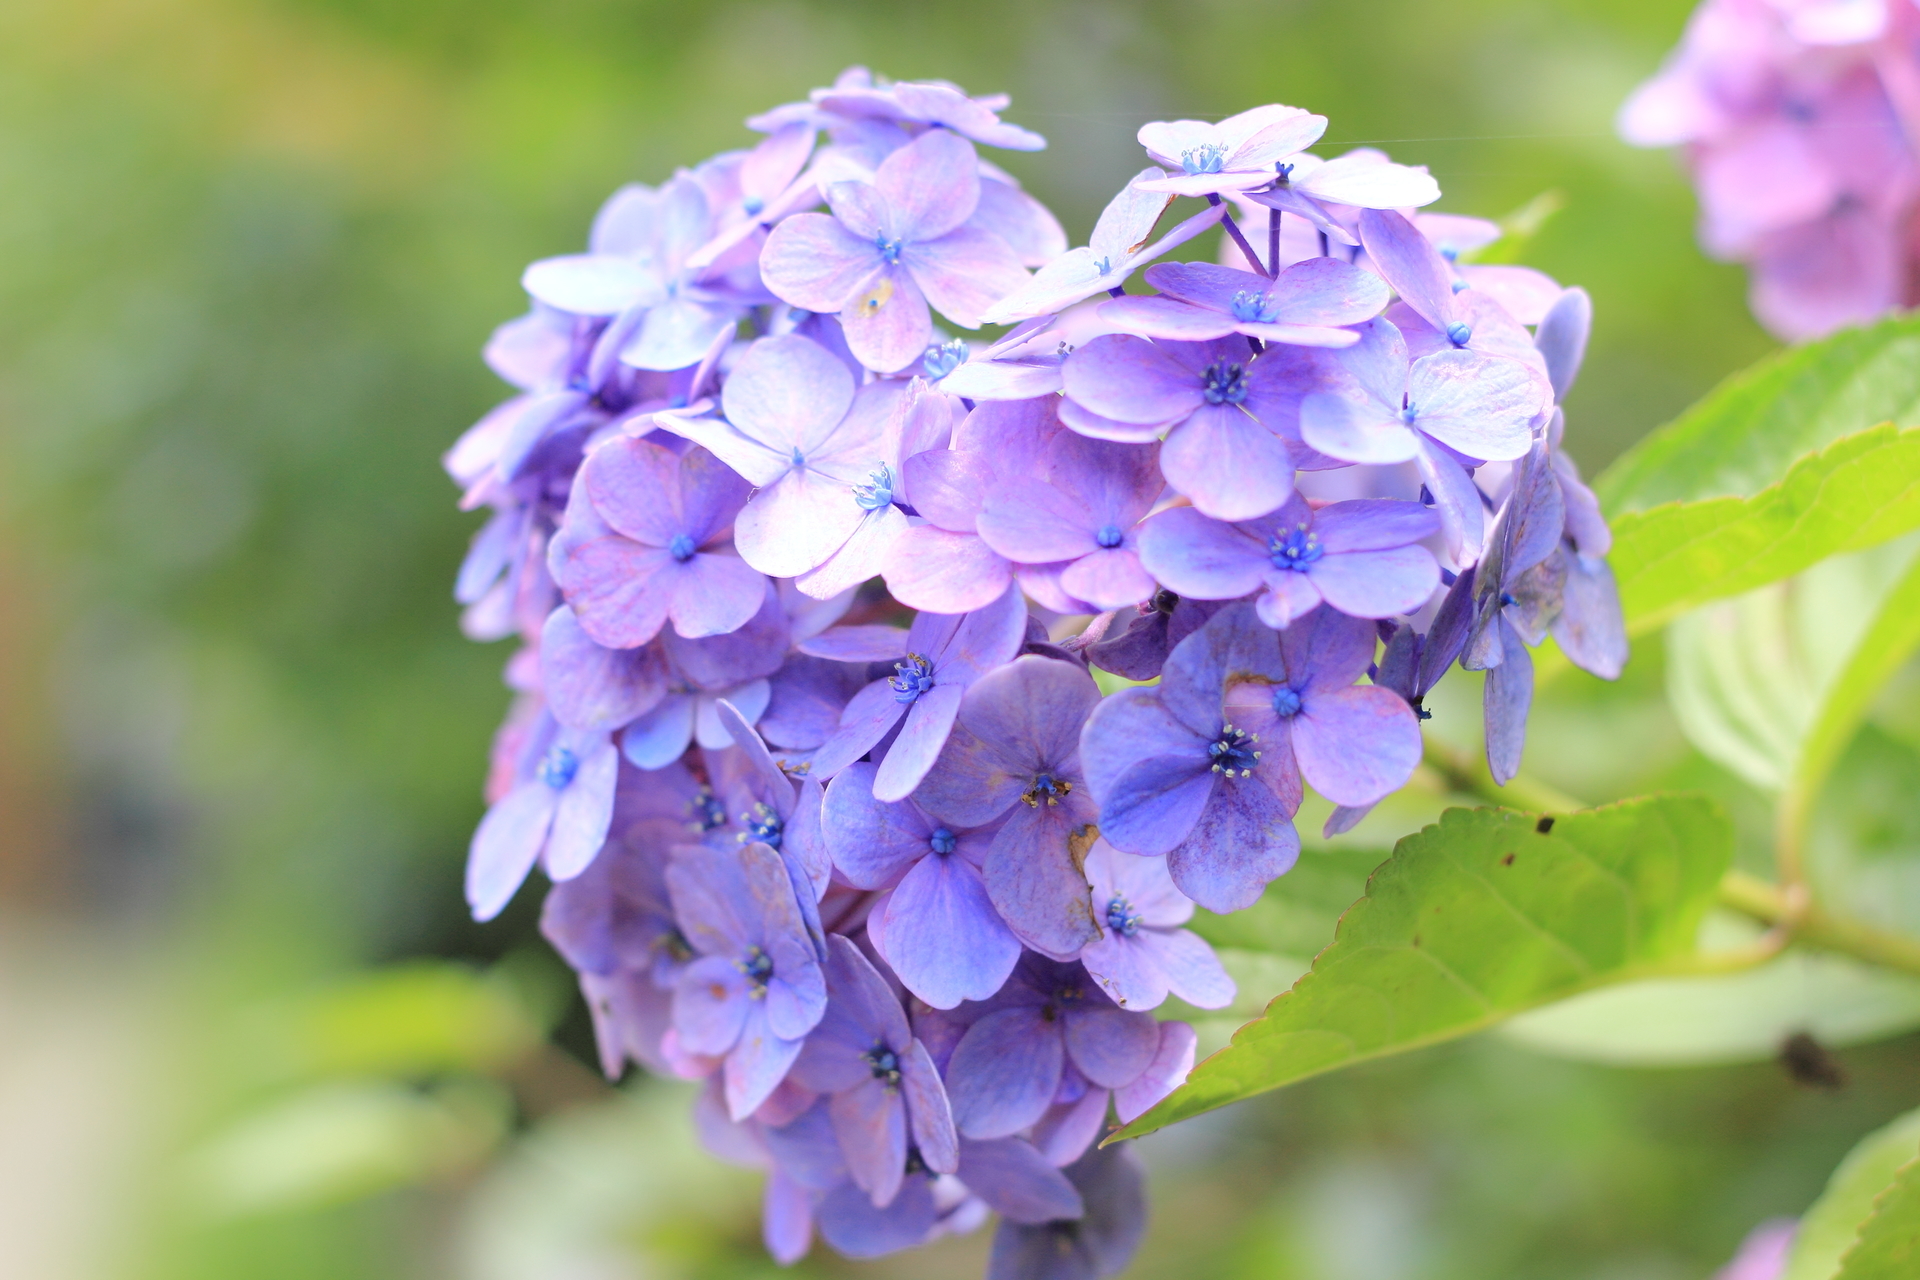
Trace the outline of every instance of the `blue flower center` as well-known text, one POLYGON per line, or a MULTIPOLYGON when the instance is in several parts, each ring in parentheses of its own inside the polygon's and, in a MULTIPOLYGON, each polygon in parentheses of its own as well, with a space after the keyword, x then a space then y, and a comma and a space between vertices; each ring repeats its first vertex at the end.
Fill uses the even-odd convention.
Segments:
POLYGON ((906 658, 895 664, 896 675, 887 679, 888 686, 893 690, 896 702, 903 704, 911 704, 934 686, 931 661, 923 655, 909 652, 906 658))
POLYGON ((1219 737, 1207 747, 1212 771, 1230 778, 1237 775, 1243 777, 1250 775, 1251 769, 1262 753, 1252 747, 1259 736, 1236 728, 1230 724, 1223 724, 1219 737))
POLYGON ((1272 695, 1271 704, 1274 713, 1281 718, 1290 718, 1298 714, 1301 709, 1302 701, 1299 693, 1290 687, 1284 685, 1276 687, 1272 695))
POLYGON ((1460 250, 1456 245, 1444 244, 1438 247, 1438 251, 1445 261, 1452 263, 1457 260, 1460 250))
POLYGON ((1470 287, 1469 282, 1463 279, 1456 279, 1451 284, 1452 292, 1457 295, 1470 287))
POLYGON ((1451 343, 1456 347, 1462 347, 1470 340, 1472 333, 1471 327, 1463 322, 1455 322, 1446 329, 1446 335, 1451 343))
POLYGON ((1110 257, 1102 257, 1093 264, 1094 268, 1099 275, 1105 276, 1112 270, 1110 257))
POLYGON ((764 998, 767 985, 774 972, 774 964, 771 956, 758 946, 751 946, 741 960, 736 961, 736 966, 748 979, 750 986, 750 995, 754 998, 764 998))
POLYGON ((668 545, 667 549, 674 560, 681 563, 687 562, 695 555, 696 547, 694 540, 688 535, 684 533, 674 534, 668 545))
POLYGON ((726 817, 723 805, 710 788, 703 786, 693 800, 689 802, 691 818, 690 826, 697 834, 713 830, 725 824, 726 817))
POLYGON ((939 826, 929 836, 929 847, 933 853, 944 856, 952 854, 957 849, 957 835, 947 828, 939 826))
POLYGON ((892 504, 894 493, 894 478, 889 467, 883 462, 871 473, 867 483, 851 487, 856 504, 864 510, 875 512, 892 504))
POLYGON ((561 790, 568 786, 576 775, 580 762, 574 752, 564 746, 554 745, 543 757, 536 769, 538 779, 552 789, 561 790))
POLYGON ((1055 1003, 1064 1008, 1071 1008, 1081 1003, 1085 997, 1084 989, 1078 985, 1068 985, 1064 984, 1056 988, 1054 995, 1055 1003))
POLYGON ((1323 557, 1324 549, 1306 523, 1302 523, 1289 530, 1276 533, 1270 537, 1268 549, 1271 562, 1278 569, 1304 572, 1308 567, 1323 557))
POLYGON ((1056 805, 1072 792, 1072 783, 1068 780, 1056 778, 1049 773, 1042 772, 1036 775, 1032 786, 1022 794, 1021 798, 1030 808, 1038 808, 1043 802, 1048 806, 1056 805))
POLYGON ((1418 409, 1409 402, 1405 402, 1400 413, 1401 421, 1410 426, 1416 422, 1418 417, 1418 409))
POLYGON ((738 838, 741 843, 761 842, 776 850, 782 846, 784 824, 778 814, 764 803, 756 803, 751 813, 743 813, 740 817, 743 830, 738 838))
POLYGON ((957 338, 947 343, 929 347, 923 358, 923 368, 929 379, 938 380, 945 377, 967 361, 970 355, 970 348, 965 339, 957 338))
POLYGON ((1115 934, 1132 938, 1137 932, 1141 923, 1141 917, 1126 897, 1116 894, 1107 904, 1105 916, 1108 929, 1115 934))
POLYGON ((1216 362, 1206 367, 1203 373, 1204 393, 1205 399, 1212 404, 1239 404, 1245 399, 1247 392, 1244 379, 1244 368, 1240 363, 1216 362))
POLYGON ((1248 323, 1274 323, 1278 314, 1277 306, 1265 293, 1245 290, 1234 292, 1230 302, 1230 312, 1237 321, 1248 323))
POLYGON ((883 261, 889 264, 897 264, 903 247, 902 240, 887 238, 884 233, 877 233, 874 240, 875 247, 883 261))
POLYGON ((1296 166, 1290 162, 1276 162, 1275 167, 1278 185, 1287 185, 1290 181, 1290 177, 1296 166))
POLYGON ((755 196, 750 196, 743 199, 742 206, 745 212, 750 216, 758 215, 765 207, 765 200, 755 196))
POLYGON ((1227 152, 1225 144, 1211 143, 1181 152, 1180 160, 1184 171, 1190 175, 1217 173, 1222 172, 1227 152))
POLYGON ((1124 533, 1116 524, 1107 524, 1098 529, 1094 535, 1096 543, 1102 548, 1111 549, 1120 546, 1124 540, 1124 533))
POLYGON ((885 1043, 876 1043, 870 1050, 860 1055, 860 1060, 868 1066, 873 1077, 884 1082, 889 1087, 897 1087, 902 1079, 899 1057, 885 1043))

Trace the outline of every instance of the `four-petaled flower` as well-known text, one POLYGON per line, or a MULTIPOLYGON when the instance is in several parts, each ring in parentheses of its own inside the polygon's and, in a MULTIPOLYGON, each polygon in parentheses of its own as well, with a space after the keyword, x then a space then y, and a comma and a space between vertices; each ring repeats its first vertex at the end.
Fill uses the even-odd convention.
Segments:
POLYGON ((935 129, 889 155, 869 182, 850 180, 830 184, 825 192, 833 214, 799 213, 776 226, 761 257, 761 272, 769 290, 792 306, 839 314, 849 348, 862 364, 879 372, 900 371, 923 356, 932 333, 928 302, 955 324, 975 329, 986 309, 1027 280, 1016 251, 996 235, 967 225, 980 199, 979 162, 970 143, 949 130, 935 129))

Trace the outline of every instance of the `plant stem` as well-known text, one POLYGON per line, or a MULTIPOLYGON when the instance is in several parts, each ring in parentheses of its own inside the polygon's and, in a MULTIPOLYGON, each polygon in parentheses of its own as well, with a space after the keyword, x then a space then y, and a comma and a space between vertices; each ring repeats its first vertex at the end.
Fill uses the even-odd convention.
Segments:
POLYGON ((1720 904, 1766 925, 1784 927, 1796 944, 1849 957, 1889 969, 1920 975, 1920 941, 1828 910, 1808 900, 1796 908, 1793 892, 1743 872, 1731 871, 1723 879, 1718 890, 1720 904))
MULTIPOLYGON (((1225 211, 1222 217, 1222 223, 1229 235, 1254 269, 1264 275, 1271 277, 1260 256, 1249 243, 1233 217, 1231 211, 1225 211)), ((1210 204, 1217 206, 1223 203, 1222 198, 1216 194, 1209 194, 1207 198, 1210 204)))
POLYGON ((1268 218, 1268 236, 1269 246, 1267 275, 1277 278, 1279 268, 1278 261, 1280 254, 1281 226, 1282 212, 1276 208, 1270 208, 1268 218))
POLYGON ((1565 814, 1587 807, 1585 803, 1547 784, 1522 775, 1511 779, 1504 787, 1495 782, 1483 757, 1477 753, 1452 747, 1429 736, 1425 744, 1425 762, 1449 791, 1478 797, 1496 804, 1539 812, 1565 814))

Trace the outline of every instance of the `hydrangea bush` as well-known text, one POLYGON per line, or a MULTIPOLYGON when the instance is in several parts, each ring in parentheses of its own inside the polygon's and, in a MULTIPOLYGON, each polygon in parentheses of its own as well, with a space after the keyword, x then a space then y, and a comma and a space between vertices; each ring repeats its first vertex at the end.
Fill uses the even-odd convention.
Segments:
POLYGON ((1920 10, 1909 0, 1707 0, 1692 16, 1683 39, 1659 74, 1640 87, 1620 110, 1619 127, 1627 141, 1644 146, 1682 146, 1700 199, 1700 241, 1714 257, 1750 265, 1752 309, 1765 325, 1784 340, 1815 337, 1914 303, 1917 242, 1912 218, 1920 201, 1920 10))
POLYGON ((827 88, 747 122, 762 140, 607 200, 581 253, 536 261, 523 276, 532 309, 494 333, 486 358, 517 390, 446 455, 466 507, 492 510, 458 576, 470 636, 521 639, 465 884, 477 920, 499 913, 537 866, 549 881, 542 930, 580 977, 609 1077, 630 1063, 704 1083, 698 1125, 716 1155, 766 1168, 765 1244, 784 1263, 806 1254, 815 1234, 844 1255, 870 1258, 998 1219, 993 1277, 1109 1276, 1124 1266, 1144 1230, 1143 1188, 1128 1146, 1095 1144, 1166 1097, 1193 1068, 1194 1030, 1155 1014, 1170 994, 1204 1010, 1230 1004, 1235 986, 1189 917, 1248 908, 1300 855, 1294 820, 1308 786, 1335 805, 1328 832, 1349 829, 1421 763, 1423 698, 1451 666, 1484 670, 1488 765, 1500 781, 1519 769, 1532 686, 1529 649, 1549 637, 1590 672, 1618 676, 1627 648, 1598 504, 1558 445, 1591 319, 1588 296, 1526 269, 1461 263, 1499 227, 1426 209, 1441 195, 1430 175, 1371 150, 1315 156, 1326 118, 1287 105, 1141 127, 1147 165, 1111 200, 1083 248, 982 149, 1039 150, 1045 141, 947 83, 883 83, 856 67, 827 88), (1164 257, 1219 228, 1220 262, 1164 257))

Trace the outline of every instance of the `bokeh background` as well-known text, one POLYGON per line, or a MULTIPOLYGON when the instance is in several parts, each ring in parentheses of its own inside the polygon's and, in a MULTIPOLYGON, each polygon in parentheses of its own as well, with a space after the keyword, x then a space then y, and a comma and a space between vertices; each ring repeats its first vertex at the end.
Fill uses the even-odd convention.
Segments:
MULTIPOLYGON (((1436 172, 1448 210, 1494 216, 1560 205, 1524 245, 1523 260, 1592 291, 1599 319, 1568 442, 1589 473, 1770 345, 1745 312, 1741 274, 1697 253, 1691 196, 1671 159, 1617 143, 1611 112, 1677 37, 1688 7, 1677 0, 985 0, 927 6, 821 0, 6 0, 0 7, 0 1276, 22 1280, 610 1280, 774 1275, 757 1246, 757 1181, 696 1151, 677 1084, 599 1081, 579 1000, 535 933, 535 892, 484 929, 465 920, 458 883, 508 652, 461 639, 449 584, 476 517, 458 514, 438 454, 503 392, 477 357, 491 326, 518 313, 523 263, 576 248, 606 193, 750 140, 739 120, 827 81, 846 63, 1014 95, 1009 117, 1052 138, 1045 153, 995 157, 1055 208, 1076 243, 1141 159, 1131 135, 1145 119, 1222 115, 1276 99, 1329 114, 1332 145, 1373 143, 1436 172)), ((1132 1274, 1306 1280, 1676 1280, 1707 1275, 1757 1220, 1802 1210, 1855 1137, 1920 1099, 1920 1041, 1896 1039, 1842 1052, 1843 1090, 1797 1088, 1776 1063, 1656 1071, 1573 1063, 1487 1036, 1313 1082, 1148 1140, 1157 1221, 1132 1274)), ((1753 805, 1674 730, 1652 643, 1617 689, 1568 676, 1545 695, 1532 760, 1542 776, 1593 800, 1681 782, 1753 805)), ((1442 803, 1416 794, 1285 880, 1304 961, 1378 854, 1442 803)), ((985 1236, 870 1265, 814 1256, 800 1274, 934 1278, 979 1274, 985 1236)), ((1880 796, 1912 796, 1920 736, 1895 708, 1864 734, 1880 796)), ((1462 685, 1433 726, 1471 746, 1473 689, 1462 685)), ((1285 988, 1287 963, 1248 961, 1249 998, 1285 988)), ((1898 818, 1871 835, 1879 851, 1920 851, 1898 818)))

